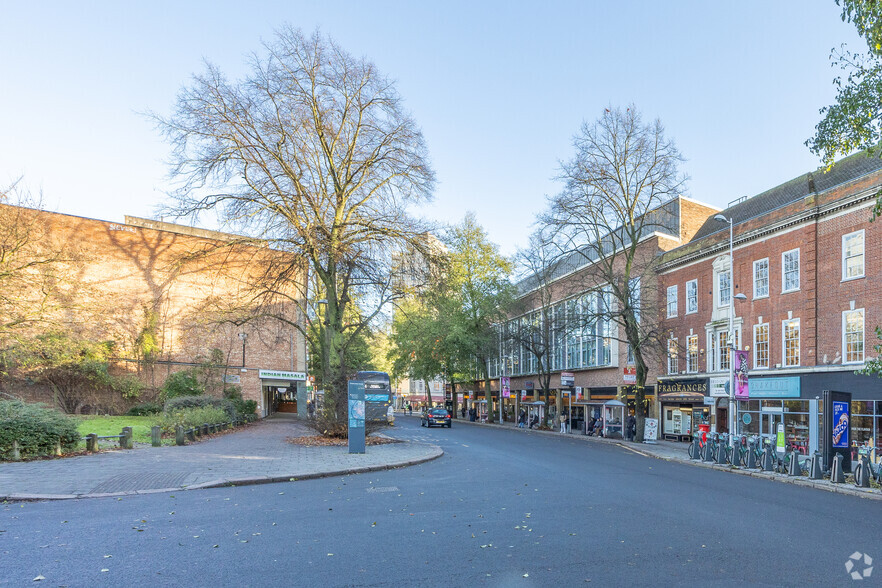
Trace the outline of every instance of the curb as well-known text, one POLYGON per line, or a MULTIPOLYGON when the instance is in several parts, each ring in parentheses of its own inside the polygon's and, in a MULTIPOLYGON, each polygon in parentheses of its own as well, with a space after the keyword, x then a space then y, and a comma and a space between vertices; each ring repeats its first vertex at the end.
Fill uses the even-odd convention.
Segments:
POLYGON ((136 496, 141 495, 206 489, 215 488, 288 482, 358 474, 387 470, 416 465, 434 460, 444 455, 444 451, 440 446, 428 445, 433 451, 428 455, 423 457, 380 465, 366 466, 329 471, 300 474, 276 476, 260 476, 248 478, 223 478, 188 486, 107 493, 59 494, 20 494, 0 495, 0 502, 29 502, 136 496))

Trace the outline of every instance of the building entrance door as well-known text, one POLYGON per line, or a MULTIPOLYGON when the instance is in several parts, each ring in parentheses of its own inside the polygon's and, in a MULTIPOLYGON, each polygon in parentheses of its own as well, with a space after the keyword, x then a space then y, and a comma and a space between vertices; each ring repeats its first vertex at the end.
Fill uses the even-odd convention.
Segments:
POLYGON ((762 436, 771 439, 774 444, 777 434, 777 425, 782 422, 783 416, 782 412, 772 412, 764 410, 761 415, 762 423, 760 430, 762 436))

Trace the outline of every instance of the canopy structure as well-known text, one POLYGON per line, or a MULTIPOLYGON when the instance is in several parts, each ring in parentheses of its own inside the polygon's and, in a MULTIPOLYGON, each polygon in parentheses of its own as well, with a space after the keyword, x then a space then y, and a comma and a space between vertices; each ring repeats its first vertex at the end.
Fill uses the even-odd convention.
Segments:
POLYGON ((612 399, 603 403, 604 433, 604 437, 614 437, 623 438, 623 428, 625 420, 625 413, 627 406, 622 402, 616 399, 612 399))

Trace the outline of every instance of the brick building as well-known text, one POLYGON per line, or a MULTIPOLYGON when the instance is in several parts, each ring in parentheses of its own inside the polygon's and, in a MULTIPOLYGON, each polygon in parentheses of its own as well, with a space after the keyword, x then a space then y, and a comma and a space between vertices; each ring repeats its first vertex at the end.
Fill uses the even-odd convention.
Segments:
POLYGON ((873 327, 882 324, 882 307, 878 304, 882 282, 882 223, 869 222, 876 195, 882 185, 882 161, 859 154, 837 162, 830 171, 804 174, 754 197, 735 202, 720 214, 734 223, 734 275, 730 275, 728 223, 709 216, 690 242, 665 253, 658 274, 668 348, 666 360, 659 368, 660 434, 686 437, 699 422, 721 431, 728 430, 729 314, 734 305, 734 348, 748 351, 750 399, 737 402, 737 433, 772 435, 782 421, 789 440, 805 452, 818 448, 824 389, 852 392, 852 440, 877 445, 882 439, 882 381, 873 376, 856 375, 876 343, 873 327))
MULTIPOLYGON (((159 388, 170 373, 205 362, 210 356, 221 357, 218 368, 227 383, 240 385, 244 398, 258 401, 261 416, 280 408, 305 412, 306 348, 303 335, 291 325, 274 319, 249 320, 249 309, 242 305, 251 285, 274 263, 284 262, 285 254, 258 245, 242 245, 232 235, 132 217, 117 223, 33 210, 27 212, 40 226, 41 250, 62 253, 52 265, 55 285, 45 311, 47 320, 34 329, 64 329, 96 341, 114 341, 115 370, 137 374, 152 389, 159 388), (155 342, 155 349, 146 357, 139 343, 147 331, 155 342)), ((278 304, 276 311, 292 321, 301 321, 291 304, 278 304)), ((301 286, 292 282, 290 294, 295 297, 301 286)), ((118 408, 99 401, 99 409, 118 408)))

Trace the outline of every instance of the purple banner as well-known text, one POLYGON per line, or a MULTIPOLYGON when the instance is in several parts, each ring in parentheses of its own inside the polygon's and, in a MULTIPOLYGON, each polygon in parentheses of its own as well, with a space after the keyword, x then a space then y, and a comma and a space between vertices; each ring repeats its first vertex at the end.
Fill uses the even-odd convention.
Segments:
POLYGON ((748 367, 748 351, 744 350, 734 350, 734 367, 735 389, 735 398, 741 400, 745 400, 749 398, 748 367))

